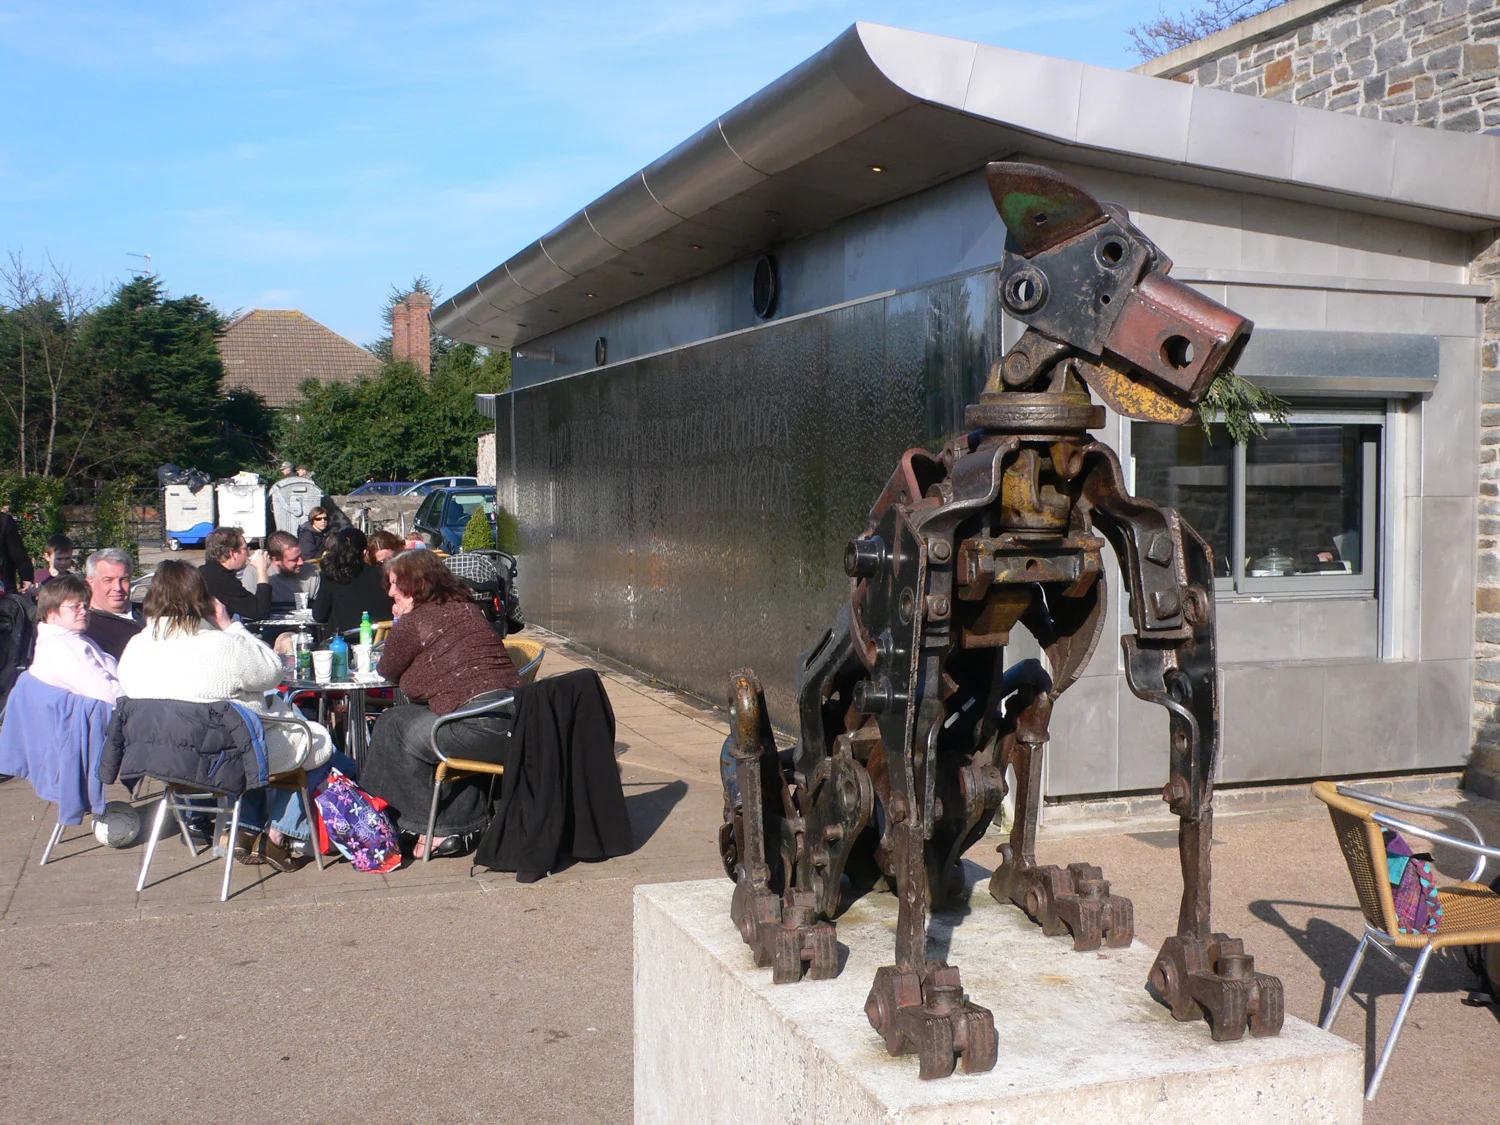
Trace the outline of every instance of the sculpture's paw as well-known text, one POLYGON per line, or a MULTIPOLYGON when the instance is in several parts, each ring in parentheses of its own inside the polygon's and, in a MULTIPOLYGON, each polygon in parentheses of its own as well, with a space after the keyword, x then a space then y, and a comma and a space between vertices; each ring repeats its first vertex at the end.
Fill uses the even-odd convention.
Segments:
POLYGON ((1207 941, 1177 936, 1167 938, 1150 973, 1149 984, 1179 1022, 1206 1018, 1214 1041, 1241 1039, 1247 1027, 1255 1037, 1275 1035, 1282 1029, 1284 1014, 1283 983, 1276 977, 1254 971, 1254 957, 1245 953, 1242 941, 1217 933, 1207 941))
POLYGON ((1052 865, 1022 866, 1011 862, 1008 846, 1003 851, 1004 861, 991 878, 990 893, 997 901, 1014 903, 1041 925, 1044 933, 1053 936, 1072 935, 1075 951, 1096 950, 1102 945, 1125 948, 1133 939, 1133 905, 1130 899, 1112 894, 1100 868, 1086 864, 1071 864, 1065 869, 1052 865))
POLYGON ((840 969, 835 923, 815 918, 812 892, 793 889, 783 898, 769 892, 752 892, 737 887, 730 914, 753 953, 757 966, 771 965, 775 984, 801 981, 804 975, 816 980, 836 978, 840 969))
POLYGON ((916 1051, 919 1056, 919 1075, 923 1080, 949 1076, 960 1061, 965 1073, 981 1073, 993 1069, 997 1058, 998 1042, 991 1011, 969 1001, 963 992, 958 968, 942 962, 928 962, 922 972, 900 973, 895 966, 879 967, 865 1006, 867 1016, 892 1056, 916 1051))

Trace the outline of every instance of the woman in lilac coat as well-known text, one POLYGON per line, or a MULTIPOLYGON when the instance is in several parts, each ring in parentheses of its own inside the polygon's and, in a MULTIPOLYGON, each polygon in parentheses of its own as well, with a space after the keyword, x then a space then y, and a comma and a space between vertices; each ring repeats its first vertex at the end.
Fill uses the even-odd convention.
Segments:
POLYGON ((83 634, 87 623, 91 592, 86 580, 74 574, 61 574, 44 584, 37 593, 38 622, 34 656, 29 671, 34 678, 50 686, 113 704, 122 694, 117 677, 117 662, 83 634))

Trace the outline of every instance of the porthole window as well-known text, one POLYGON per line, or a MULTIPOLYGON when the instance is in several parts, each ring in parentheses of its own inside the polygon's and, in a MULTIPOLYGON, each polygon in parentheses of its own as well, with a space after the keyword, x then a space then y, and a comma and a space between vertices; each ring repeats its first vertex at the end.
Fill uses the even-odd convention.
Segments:
POLYGON ((775 313, 779 290, 777 267, 775 259, 769 255, 764 255, 755 263, 752 288, 753 307, 757 317, 763 320, 771 318, 775 313))
POLYGON ((596 339, 594 355, 596 366, 604 366, 608 361, 608 352, 607 337, 601 336, 596 339))

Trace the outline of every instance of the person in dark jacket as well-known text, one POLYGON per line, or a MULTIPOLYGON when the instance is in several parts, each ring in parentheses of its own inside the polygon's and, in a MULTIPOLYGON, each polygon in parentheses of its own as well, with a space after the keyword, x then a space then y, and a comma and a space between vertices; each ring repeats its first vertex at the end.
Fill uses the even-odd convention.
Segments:
POLYGON ((272 588, 269 580, 271 561, 264 549, 250 553, 242 530, 232 527, 219 527, 210 533, 205 542, 206 562, 200 567, 211 596, 224 605, 231 615, 237 615, 244 620, 262 620, 272 615, 272 588), (237 574, 248 564, 256 570, 256 588, 253 594, 246 589, 237 574))
POLYGON ((321 567, 321 581, 311 608, 314 621, 327 626, 325 633, 329 636, 359 627, 363 613, 368 612, 372 623, 392 620, 392 601, 386 589, 383 568, 366 564, 364 555, 368 545, 366 536, 356 528, 350 527, 342 530, 335 536, 321 567))
POLYGON ((298 528, 297 536, 302 558, 309 561, 315 561, 321 558, 328 546, 329 513, 322 507, 315 507, 309 513, 308 522, 298 528))
MULTIPOLYGON (((469 597, 466 587, 430 550, 416 549, 398 554, 387 566, 390 592, 400 616, 387 639, 378 670, 383 677, 397 682, 413 703, 386 709, 377 723, 369 750, 360 763, 360 786, 389 802, 388 812, 400 833, 424 834, 437 764, 428 742, 436 719, 468 705, 488 701, 520 687, 520 678, 498 634, 469 597)), ((444 784, 446 800, 438 805, 433 856, 461 855, 471 849, 489 818, 488 781, 470 779, 444 784)), ((510 720, 497 716, 479 716, 451 722, 439 733, 445 754, 498 763, 508 752, 510 720)))
POLYGON ((90 554, 85 565, 85 576, 91 591, 90 608, 84 635, 118 661, 128 643, 143 628, 143 620, 130 601, 130 586, 134 568, 133 557, 122 548, 103 548, 90 554))
POLYGON ((171 700, 123 698, 116 706, 98 768, 98 777, 105 785, 142 776, 236 796, 247 790, 264 786, 269 776, 263 743, 259 746, 244 717, 232 702, 196 703, 171 700))
POLYGON ((30 588, 34 579, 34 567, 27 551, 16 520, 8 511, 0 510, 0 580, 6 592, 13 593, 24 592, 30 588))

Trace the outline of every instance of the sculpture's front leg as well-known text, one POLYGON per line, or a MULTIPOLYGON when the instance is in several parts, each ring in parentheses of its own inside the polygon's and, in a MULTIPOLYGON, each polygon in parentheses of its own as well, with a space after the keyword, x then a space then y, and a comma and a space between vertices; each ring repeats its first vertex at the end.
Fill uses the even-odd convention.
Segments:
POLYGON ((1109 538, 1124 569, 1135 633, 1122 637, 1127 681, 1134 695, 1167 708, 1170 718, 1170 777, 1162 796, 1179 820, 1179 848, 1184 884, 1177 934, 1165 942, 1150 975, 1150 983, 1179 1020, 1207 1018, 1214 1040, 1239 1039, 1247 1027, 1256 1037, 1279 1033, 1284 1019, 1283 989, 1279 978, 1254 971, 1254 958, 1244 952, 1243 943, 1211 929, 1212 782, 1219 742, 1212 552, 1177 512, 1129 496, 1115 454, 1097 443, 1085 450, 1091 464, 1084 491, 1097 527, 1109 538))

